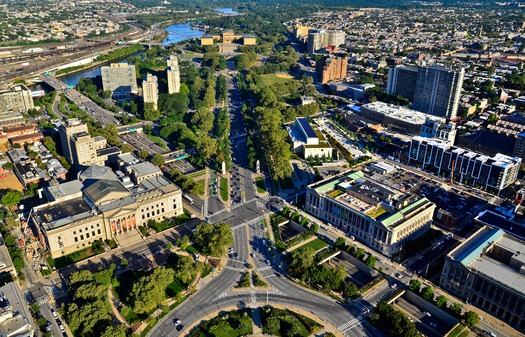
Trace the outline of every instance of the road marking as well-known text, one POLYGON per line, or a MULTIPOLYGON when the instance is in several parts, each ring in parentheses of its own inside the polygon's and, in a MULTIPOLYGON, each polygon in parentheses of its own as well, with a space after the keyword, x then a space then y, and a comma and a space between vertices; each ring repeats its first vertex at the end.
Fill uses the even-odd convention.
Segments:
POLYGON ((218 294, 218 299, 219 299, 223 298, 227 296, 227 294, 228 293, 225 292, 221 293, 219 296, 218 294))
POLYGON ((244 272, 244 268, 239 268, 230 266, 226 266, 223 268, 227 269, 240 272, 244 272))
POLYGON ((48 302, 48 300, 46 297, 45 299, 41 299, 36 302, 41 306, 42 305, 43 305, 48 302))
POLYGON ((362 316, 358 316, 358 317, 353 319, 342 325, 338 327, 337 328, 338 331, 343 332, 347 331, 347 330, 351 329, 361 323, 364 319, 364 317, 362 316))
POLYGON ((259 268, 258 267, 258 271, 260 271, 260 272, 268 270, 272 268, 271 266, 267 266, 259 268))
POLYGON ((241 224, 236 226, 235 226, 230 229, 234 230, 239 229, 245 226, 245 224, 241 224))
POLYGON ((251 291, 251 302, 253 303, 257 303, 257 300, 255 291, 251 291))
POLYGON ((280 294, 282 294, 280 290, 274 287, 273 289, 273 293, 280 294))

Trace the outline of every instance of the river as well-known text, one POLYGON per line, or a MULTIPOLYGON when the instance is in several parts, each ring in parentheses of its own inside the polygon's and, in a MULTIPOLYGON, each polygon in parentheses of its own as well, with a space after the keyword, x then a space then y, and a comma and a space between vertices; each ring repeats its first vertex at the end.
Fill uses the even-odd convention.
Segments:
MULTIPOLYGON (((165 29, 168 33, 168 37, 161 43, 166 44, 174 44, 192 38, 197 38, 204 34, 204 32, 199 30, 192 29, 189 22, 184 24, 174 24, 166 27, 165 29)), ((81 78, 90 78, 98 76, 101 74, 100 68, 103 66, 101 65, 95 67, 86 69, 78 72, 60 77, 61 80, 70 86, 75 86, 81 78)), ((42 84, 37 84, 30 87, 30 89, 34 91, 39 90, 44 90, 47 92, 50 88, 40 85, 42 84)), ((139 52, 111 62, 126 62, 128 58, 141 55, 143 51, 139 52)))

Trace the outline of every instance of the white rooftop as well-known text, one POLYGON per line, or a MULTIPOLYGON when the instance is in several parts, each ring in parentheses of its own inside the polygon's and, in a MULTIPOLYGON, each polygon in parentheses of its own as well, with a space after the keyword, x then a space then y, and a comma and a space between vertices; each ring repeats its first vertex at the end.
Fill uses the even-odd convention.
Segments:
POLYGON ((427 118, 432 118, 433 120, 445 123, 446 121, 444 118, 433 116, 414 110, 392 104, 391 104, 378 101, 366 104, 361 107, 363 107, 380 113, 391 118, 400 120, 414 124, 418 124, 420 125, 424 124, 427 118))

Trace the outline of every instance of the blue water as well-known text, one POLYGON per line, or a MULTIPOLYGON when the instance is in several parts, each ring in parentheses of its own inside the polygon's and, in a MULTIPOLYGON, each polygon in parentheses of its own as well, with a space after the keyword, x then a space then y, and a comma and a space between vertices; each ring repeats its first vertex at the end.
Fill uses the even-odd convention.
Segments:
POLYGON ((235 15, 239 14, 239 13, 235 11, 231 8, 218 8, 214 9, 215 11, 226 14, 231 14, 235 15))
POLYGON ((168 35, 162 43, 165 44, 173 44, 189 39, 194 38, 198 38, 204 34, 204 32, 200 30, 194 29, 190 27, 190 23, 183 24, 177 24, 171 25, 165 28, 168 33, 168 35))

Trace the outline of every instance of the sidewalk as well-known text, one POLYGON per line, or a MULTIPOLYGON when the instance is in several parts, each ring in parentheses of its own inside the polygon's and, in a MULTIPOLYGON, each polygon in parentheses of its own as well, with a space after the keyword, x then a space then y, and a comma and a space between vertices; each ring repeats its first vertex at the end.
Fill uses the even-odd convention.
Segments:
POLYGON ((318 237, 315 235, 313 235, 313 236, 299 243, 294 246, 287 249, 282 252, 283 255, 285 255, 295 250, 308 243, 317 239, 318 237))

